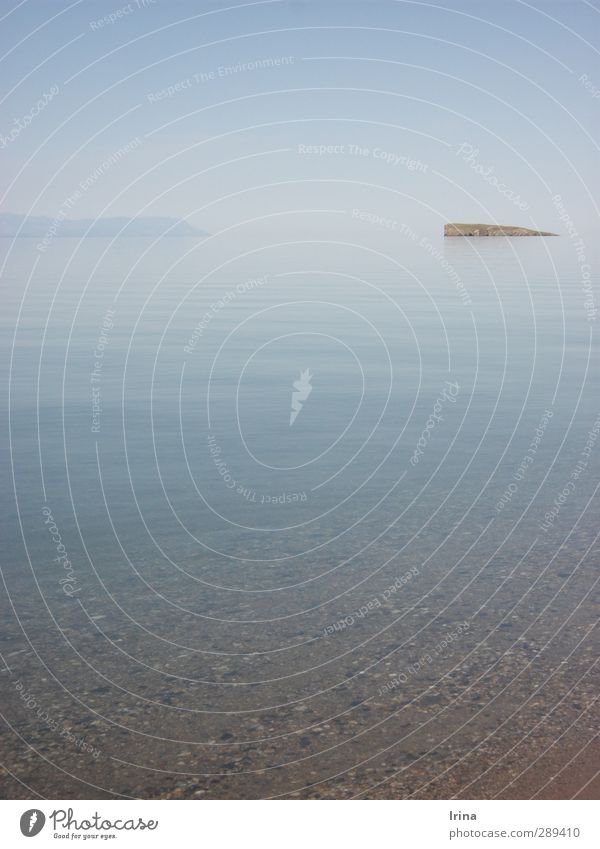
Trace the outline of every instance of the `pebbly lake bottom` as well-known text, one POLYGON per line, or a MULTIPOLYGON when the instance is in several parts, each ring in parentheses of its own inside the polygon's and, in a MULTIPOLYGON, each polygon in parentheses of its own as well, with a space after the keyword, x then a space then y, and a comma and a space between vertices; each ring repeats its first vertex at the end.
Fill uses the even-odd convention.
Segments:
MULTIPOLYGON (((320 610, 324 581, 305 590, 303 615, 274 618, 267 602, 233 606, 228 591, 214 591, 211 606, 201 580, 210 576, 210 567, 197 568, 195 586, 182 594, 167 572, 146 568, 143 577, 178 610, 176 625, 148 609, 146 595, 132 596, 121 577, 112 579, 113 602, 103 593, 51 598, 58 636, 49 643, 48 612, 33 598, 19 603, 19 621, 32 645, 15 626, 4 627, 4 688, 6 726, 2 734, 3 763, 13 765, 4 779, 5 796, 25 799, 34 791, 49 798, 463 798, 596 797, 597 655, 593 639, 598 619, 597 569, 586 551, 589 537, 582 533, 550 563, 541 543, 519 559, 495 556, 492 575, 481 581, 491 555, 481 546, 448 574, 447 562, 456 555, 449 542, 441 558, 431 558, 426 568, 399 564, 368 579, 369 590, 347 594, 325 626, 320 610)), ((369 575, 364 565, 354 569, 357 580, 369 575)), ((279 579, 296 577, 292 568, 279 579)))

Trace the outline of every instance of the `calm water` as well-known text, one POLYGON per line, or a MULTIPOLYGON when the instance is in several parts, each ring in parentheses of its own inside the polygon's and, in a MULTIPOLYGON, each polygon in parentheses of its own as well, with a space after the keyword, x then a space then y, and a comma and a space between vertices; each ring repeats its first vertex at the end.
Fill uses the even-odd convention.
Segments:
MULTIPOLYGON (((377 795, 379 781, 396 794, 449 797, 477 781, 480 795, 520 791, 506 786, 538 745, 540 754, 568 728, 583 741, 593 731, 593 633, 598 616, 598 439, 600 410, 597 347, 574 250, 567 239, 421 240, 401 239, 395 260, 338 245, 298 244, 241 254, 224 264, 216 248, 179 238, 153 246, 150 240, 58 239, 43 256, 28 239, 3 243, 2 369, 10 384, 9 434, 1 449, 8 473, 3 491, 5 608, 3 638, 9 730, 2 735, 10 768, 28 787, 52 797, 175 795, 184 797, 377 795), (43 767, 27 742, 48 760, 43 767), (24 689, 38 706, 26 706, 24 689)), ((28 795, 16 782, 9 795, 28 795)))

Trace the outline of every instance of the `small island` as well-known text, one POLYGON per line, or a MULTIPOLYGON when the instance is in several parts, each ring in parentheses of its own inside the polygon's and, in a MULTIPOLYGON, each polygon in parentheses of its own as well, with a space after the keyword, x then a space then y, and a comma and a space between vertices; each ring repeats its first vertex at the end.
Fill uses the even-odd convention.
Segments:
POLYGON ((492 237, 496 236, 515 237, 542 236, 556 236, 559 234, 548 232, 535 230, 523 227, 503 225, 475 224, 455 223, 449 223, 444 226, 444 237, 454 237, 458 236, 467 237, 492 237))

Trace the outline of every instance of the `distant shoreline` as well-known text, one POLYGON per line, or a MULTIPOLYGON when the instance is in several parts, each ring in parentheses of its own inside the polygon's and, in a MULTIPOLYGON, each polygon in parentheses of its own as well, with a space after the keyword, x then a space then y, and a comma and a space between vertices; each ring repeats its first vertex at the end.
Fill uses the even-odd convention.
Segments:
POLYGON ((34 238, 50 240, 57 238, 82 237, 113 237, 117 236, 152 237, 160 236, 169 237, 206 237, 210 233, 196 228, 183 219, 177 218, 153 216, 130 217, 124 216, 89 219, 69 219, 63 213, 54 218, 43 216, 33 216, 11 213, 0 213, 0 238, 34 238))

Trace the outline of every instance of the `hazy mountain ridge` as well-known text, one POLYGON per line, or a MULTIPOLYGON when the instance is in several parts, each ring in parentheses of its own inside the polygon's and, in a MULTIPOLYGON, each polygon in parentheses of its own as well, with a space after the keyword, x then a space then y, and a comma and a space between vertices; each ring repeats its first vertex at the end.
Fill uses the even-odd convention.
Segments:
POLYGON ((0 237, 45 237, 52 227, 54 237, 81 237, 85 235, 92 237, 137 236, 150 236, 181 237, 208 236, 207 232, 194 227, 182 219, 166 217, 115 217, 92 219, 55 219, 45 216, 28 216, 12 213, 0 213, 0 237))

